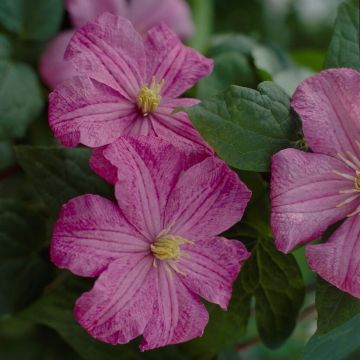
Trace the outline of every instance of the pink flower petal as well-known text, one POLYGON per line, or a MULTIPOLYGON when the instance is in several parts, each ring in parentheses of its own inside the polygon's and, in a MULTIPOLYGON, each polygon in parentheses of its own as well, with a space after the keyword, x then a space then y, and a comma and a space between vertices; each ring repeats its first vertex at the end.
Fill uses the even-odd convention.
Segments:
POLYGON ((271 222, 277 248, 284 252, 288 252, 298 245, 308 242, 317 238, 326 230, 328 226, 344 218, 359 205, 359 199, 340 207, 336 206, 355 194, 340 194, 341 190, 354 189, 354 182, 334 173, 334 170, 354 176, 354 172, 340 161, 327 155, 308 153, 292 149, 287 149, 280 152, 273 157, 272 164, 271 194, 272 204, 272 211, 271 222))
POLYGON ((360 138, 360 73, 354 70, 348 69, 332 69, 324 71, 317 75, 313 76, 302 82, 296 91, 292 100, 292 105, 302 118, 305 137, 307 142, 313 151, 330 155, 336 155, 338 152, 343 153, 350 151, 360 159, 360 150, 356 143, 360 138))
POLYGON ((110 143, 114 141, 120 136, 128 133, 136 119, 137 115, 134 104, 123 99, 118 92, 107 86, 87 77, 75 77, 66 81, 55 89, 49 96, 49 124, 55 135, 59 139, 63 145, 72 147, 81 143, 90 147, 99 147, 110 143))
POLYGON ((144 339, 140 346, 141 351, 149 350, 167 345, 181 343, 202 335, 205 327, 208 321, 208 312, 197 296, 193 293, 181 282, 176 273, 169 274, 165 268, 166 264, 159 263, 157 270, 158 274, 157 293, 154 310, 153 314, 143 334, 144 339))
POLYGON ((81 276, 97 276, 113 261, 125 255, 129 257, 135 256, 139 253, 146 253, 149 249, 149 244, 124 218, 118 207, 110 201, 99 196, 93 195, 85 195, 75 198, 64 205, 53 231, 51 246, 51 259, 58 267, 69 269, 74 273, 81 276))
POLYGON ((152 256, 136 255, 128 256, 111 263, 95 283, 94 287, 89 292, 85 293, 77 300, 75 308, 75 316, 78 322, 95 338, 114 345, 126 343, 143 333, 145 328, 151 317, 153 311, 156 287, 155 272, 152 265, 152 256))
POLYGON ((103 152, 106 159, 119 170, 117 175, 118 181, 115 188, 116 196, 120 207, 129 221, 133 224, 144 234, 153 240, 165 226, 163 222, 165 206, 169 193, 175 184, 180 173, 195 163, 203 160, 209 154, 202 152, 188 152, 182 151, 169 143, 155 137, 141 137, 137 138, 121 138, 115 143, 107 147, 103 152))
POLYGON ((186 38, 191 36, 193 32, 193 26, 190 9, 186 1, 184 0, 131 0, 128 6, 127 16, 119 12, 118 14, 129 18, 139 32, 143 33, 162 22, 166 23, 176 34, 182 38, 186 38))
POLYGON ((154 132, 157 136, 168 140, 169 141, 183 142, 191 146, 199 146, 204 148, 204 151, 208 151, 209 153, 213 153, 213 151, 210 147, 202 138, 200 134, 196 131, 191 122, 187 114, 184 111, 173 113, 173 109, 159 108, 154 114, 150 115, 152 122, 154 132))
POLYGON ((198 239, 204 239, 209 236, 213 237, 229 228, 241 219, 246 206, 250 198, 251 194, 250 190, 242 183, 235 172, 229 169, 223 161, 214 157, 210 157, 186 170, 182 175, 171 193, 166 207, 165 216, 165 224, 172 227, 172 233, 182 236, 191 240, 198 239))
POLYGON ((103 152, 106 148, 106 146, 100 147, 93 150, 89 161, 89 165, 92 170, 98 175, 104 179, 109 183, 114 185, 117 181, 117 169, 109 160, 105 158, 103 152))
POLYGON ((182 246, 182 251, 188 255, 181 258, 177 266, 187 276, 181 276, 182 280, 187 287, 207 300, 211 302, 219 305, 226 311, 231 296, 233 283, 237 277, 243 263, 250 255, 246 248, 240 241, 234 240, 230 240, 220 237, 216 237, 212 239, 199 240, 195 244, 182 246))
POLYGON ((62 82, 76 75, 76 71, 72 64, 64 60, 64 56, 66 48, 73 34, 72 30, 62 32, 50 42, 45 51, 42 55, 40 60, 39 67, 39 71, 41 75, 42 79, 49 88, 52 89, 62 82))
POLYGON ((76 27, 80 27, 84 26, 87 22, 93 20, 99 15, 105 12, 109 12, 113 14, 117 14, 121 15, 126 18, 128 18, 128 7, 127 0, 65 0, 66 8, 70 15, 72 23, 76 27))
POLYGON ((123 97, 127 98, 131 101, 135 101, 137 95, 140 87, 144 83, 145 67, 145 56, 143 40, 140 34, 136 32, 131 23, 124 18, 107 13, 105 13, 93 21, 88 23, 76 32, 71 41, 65 53, 65 59, 71 60, 79 73, 88 76, 117 90, 123 97))
POLYGON ((353 216, 345 221, 332 235, 326 243, 306 247, 306 254, 310 267, 323 278, 343 291, 347 292, 356 297, 360 298, 360 216, 353 216))
POLYGON ((213 66, 213 61, 203 56, 194 50, 183 45, 179 39, 164 23, 149 30, 145 39, 145 47, 147 62, 147 82, 151 81, 152 76, 155 76, 158 82, 164 79, 164 85, 161 94, 165 97, 176 97, 180 95, 195 84, 198 80, 211 73, 213 66))

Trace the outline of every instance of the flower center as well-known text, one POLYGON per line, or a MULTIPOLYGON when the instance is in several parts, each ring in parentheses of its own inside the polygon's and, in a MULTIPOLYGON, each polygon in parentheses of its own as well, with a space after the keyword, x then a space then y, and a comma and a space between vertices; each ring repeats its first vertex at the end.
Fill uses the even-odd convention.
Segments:
POLYGON ((160 233, 160 234, 153 244, 151 244, 150 248, 152 253, 156 259, 161 260, 171 260, 178 261, 181 256, 186 256, 186 253, 181 252, 180 245, 185 244, 191 244, 192 242, 179 236, 169 235, 171 234, 160 233))
POLYGON ((164 84, 164 80, 157 84, 155 77, 152 77, 152 80, 150 86, 147 84, 142 85, 137 96, 137 104, 142 113, 144 117, 148 116, 152 111, 156 110, 161 101, 162 97, 159 95, 164 84))
MULTIPOLYGON (((352 186, 348 186, 350 187, 339 191, 340 194, 345 194, 347 195, 346 199, 336 205, 339 208, 351 203, 355 200, 359 199, 360 191, 360 159, 348 150, 345 154, 338 153, 337 156, 341 160, 349 167, 354 171, 353 175, 349 173, 342 172, 334 170, 334 173, 352 182, 352 186)), ((360 214, 360 204, 355 210, 348 215, 348 217, 355 215, 360 214)), ((357 145, 360 149, 360 145, 357 141, 357 145)))

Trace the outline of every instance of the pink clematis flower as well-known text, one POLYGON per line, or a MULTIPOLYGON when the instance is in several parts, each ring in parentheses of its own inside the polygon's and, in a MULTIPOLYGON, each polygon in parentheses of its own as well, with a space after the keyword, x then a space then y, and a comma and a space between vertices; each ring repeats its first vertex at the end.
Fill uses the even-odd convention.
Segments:
POLYGON ((271 194, 272 202, 272 226, 278 250, 288 252, 298 245, 312 241, 322 235, 329 225, 345 219, 342 224, 325 243, 308 246, 306 250, 307 259, 312 269, 327 281, 354 296, 360 297, 360 73, 350 69, 332 69, 320 73, 302 82, 296 91, 292 100, 292 106, 302 118, 305 140, 313 152, 308 153, 292 149, 283 150, 273 157, 271 194))
POLYGON ((240 220, 251 194, 235 173, 218 158, 202 153, 180 151, 171 144, 155 137, 123 138, 104 149, 105 157, 119 169, 115 190, 117 204, 96 195, 84 195, 69 201, 63 208, 54 229, 51 246, 51 259, 58 267, 68 269, 79 276, 98 277, 93 288, 78 299, 75 306, 75 315, 78 321, 93 337, 111 344, 123 344, 143 334, 143 340, 140 346, 142 351, 186 341, 202 335, 208 320, 208 314, 198 295, 226 309, 231 295, 232 285, 240 270, 242 262, 250 255, 241 241, 226 239, 218 235, 240 220))
POLYGON ((144 38, 135 30, 129 21, 124 18, 106 13, 86 25, 75 33, 67 49, 66 58, 73 62, 81 76, 75 77, 58 86, 49 96, 49 123, 56 136, 63 145, 71 147, 80 143, 95 148, 110 144, 123 135, 154 135, 189 144, 206 145, 194 128, 185 112, 172 113, 178 107, 195 105, 198 101, 194 99, 176 98, 194 85, 196 81, 211 72, 213 62, 191 49, 184 46, 173 32, 164 24, 151 29, 144 38))
MULTIPOLYGON (((182 38, 186 38, 190 37, 193 31, 193 26, 190 9, 185 0, 65 0, 66 9, 69 13, 72 23, 75 28, 79 28, 103 13, 108 12, 122 16, 130 20, 136 29, 141 33, 145 33, 151 28, 163 22, 169 26, 176 34, 182 38)), ((76 72, 71 63, 64 60, 64 54, 67 46, 75 30, 69 30, 59 34, 50 44, 40 59, 39 70, 44 82, 52 89, 61 82, 74 76, 76 72)))

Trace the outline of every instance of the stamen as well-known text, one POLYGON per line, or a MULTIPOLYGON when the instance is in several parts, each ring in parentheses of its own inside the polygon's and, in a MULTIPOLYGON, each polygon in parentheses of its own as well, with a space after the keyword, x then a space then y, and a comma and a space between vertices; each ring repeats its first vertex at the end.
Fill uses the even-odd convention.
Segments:
POLYGON ((342 202, 336 205, 337 208, 339 208, 351 202, 356 199, 358 199, 358 195, 353 195, 355 196, 352 196, 348 198, 342 202))
POLYGON ((360 206, 358 206, 355 211, 354 211, 351 213, 347 215, 347 217, 351 217, 360 213, 360 206))
POLYGON ((150 86, 147 84, 142 85, 137 96, 137 104, 139 108, 142 112, 145 118, 148 115, 157 108, 160 103, 162 98, 160 95, 161 90, 164 84, 164 80, 162 80, 157 84, 156 79, 153 75, 150 86))
POLYGON ((341 153, 337 153, 337 156, 350 167, 355 170, 356 170, 359 168, 355 165, 350 161, 344 157, 341 153))
POLYGON ((188 255, 180 251, 180 245, 185 244, 192 244, 192 242, 179 236, 169 235, 171 234, 166 234, 162 231, 157 238, 154 243, 149 246, 155 258, 159 260, 175 260, 175 261, 179 260, 182 256, 188 255))
POLYGON ((348 156, 352 159, 353 163, 356 164, 358 170, 360 167, 360 161, 354 154, 349 151, 347 151, 348 156))
POLYGON ((346 173, 342 173, 338 171, 334 170, 333 169, 333 173, 334 173, 345 178, 349 180, 354 181, 354 177, 346 173))

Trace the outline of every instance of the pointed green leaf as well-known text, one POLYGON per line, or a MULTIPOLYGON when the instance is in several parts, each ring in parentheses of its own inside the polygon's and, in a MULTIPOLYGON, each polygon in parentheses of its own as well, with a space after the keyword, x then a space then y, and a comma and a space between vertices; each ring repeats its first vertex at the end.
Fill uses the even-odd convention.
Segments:
POLYGON ((264 82, 259 85, 258 90, 254 90, 236 86, 232 86, 227 90, 215 96, 205 100, 200 104, 186 109, 194 125, 206 141, 214 148, 218 155, 230 165, 238 169, 254 171, 268 171, 272 155, 282 149, 295 146, 298 131, 296 123, 291 115, 289 96, 280 88, 272 82, 264 82))
POLYGON ((354 69, 360 71, 360 4, 358 0, 346 0, 340 5, 331 42, 328 50, 325 64, 325 68, 349 67, 354 69))

